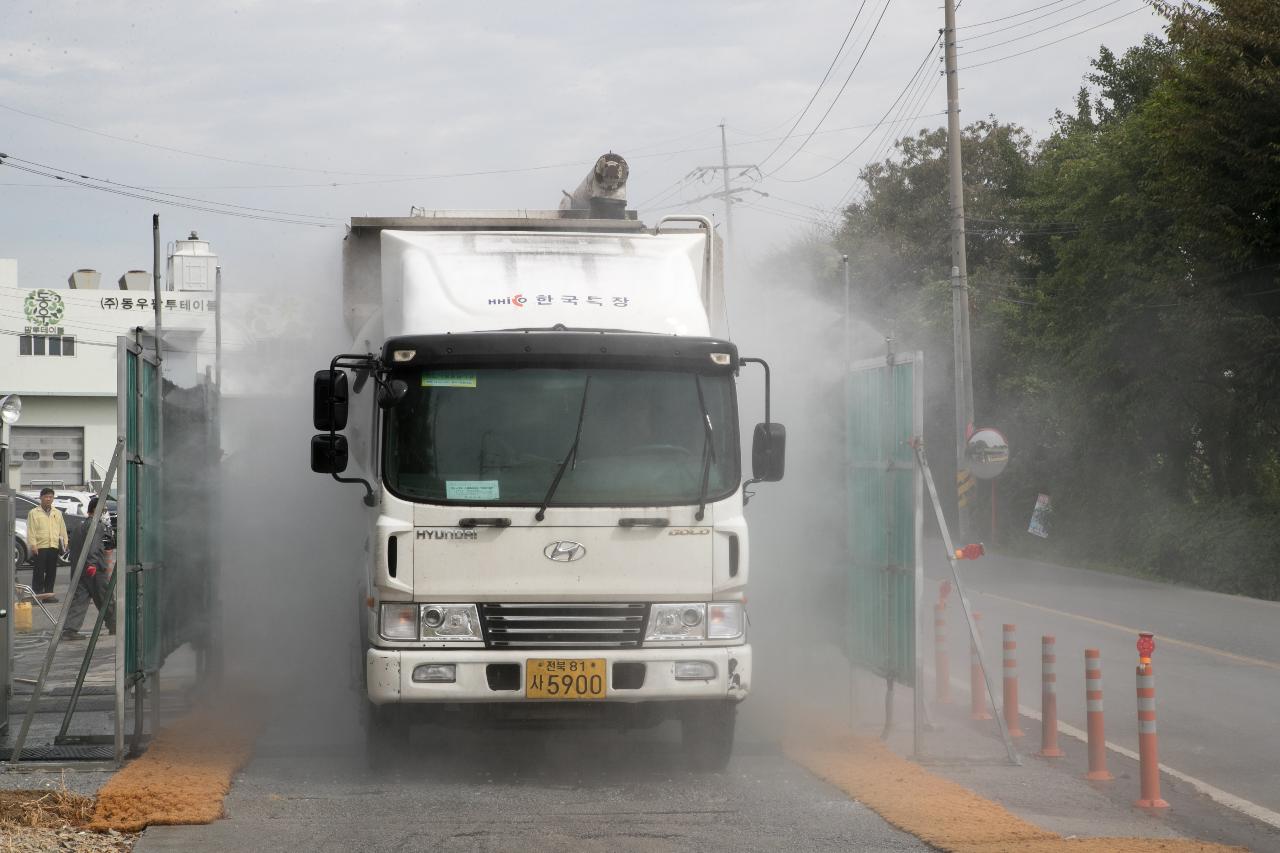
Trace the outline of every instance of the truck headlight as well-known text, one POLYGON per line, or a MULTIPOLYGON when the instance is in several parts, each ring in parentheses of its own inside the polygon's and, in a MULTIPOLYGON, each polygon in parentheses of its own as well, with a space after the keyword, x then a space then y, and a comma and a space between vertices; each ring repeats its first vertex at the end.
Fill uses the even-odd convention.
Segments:
POLYGON ((383 638, 393 640, 415 640, 419 639, 418 628, 418 605, 410 603, 382 603, 380 611, 380 622, 379 633, 383 638))
POLYGON ((650 641, 678 641, 706 639, 706 605, 702 603, 662 604, 652 604, 645 640, 650 641))
POLYGON ((744 616, 741 602, 722 603, 656 603, 652 605, 645 640, 660 642, 738 639, 743 635, 744 616))
POLYGON ((438 604, 422 604, 421 609, 421 639, 426 640, 439 640, 481 642, 483 639, 476 605, 438 604))
POLYGON ((729 603, 712 603, 708 605, 707 624, 707 639, 735 639, 743 635, 744 622, 742 604, 735 602, 729 603))

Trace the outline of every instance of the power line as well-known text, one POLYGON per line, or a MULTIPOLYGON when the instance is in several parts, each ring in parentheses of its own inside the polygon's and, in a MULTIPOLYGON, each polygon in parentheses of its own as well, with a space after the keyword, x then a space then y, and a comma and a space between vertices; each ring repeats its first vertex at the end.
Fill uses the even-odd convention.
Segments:
MULTIPOLYGON (((866 143, 885 122, 928 63, 939 40, 939 35, 930 46, 924 58, 909 80, 889 107, 869 133, 864 136, 859 142, 842 157, 829 167, 811 176, 801 179, 795 179, 775 178, 786 183, 801 183, 816 179, 827 174, 847 161, 862 145, 866 143)), ((776 174, 776 170, 765 177, 776 174)))
POLYGON ((795 222, 827 228, 831 228, 834 224, 829 220, 824 220, 767 207, 754 202, 742 201, 740 203, 745 207, 780 218, 795 222))
POLYGON ((650 204, 663 200, 677 192, 687 183, 690 181, 690 175, 685 175, 666 187, 643 201, 636 204, 636 210, 645 208, 650 204))
POLYGON ((996 23, 1026 15, 1039 10, 1062 4, 1069 0, 1054 0, 1052 2, 1038 6, 1016 13, 1006 16, 966 25, 957 25, 956 30, 965 29, 984 26, 992 23, 996 23))
POLYGON ((65 175, 71 175, 84 180, 137 191, 193 202, 237 209, 258 213, 265 213, 304 219, 318 219, 342 222, 339 218, 271 209, 259 208, 192 197, 163 192, 149 187, 131 185, 75 172, 50 165, 28 160, 12 155, 0 154, 0 162, 11 160, 65 175))
POLYGON ((805 116, 829 78, 832 71, 841 57, 866 5, 866 0, 862 0, 848 29, 836 53, 833 57, 821 80, 808 101, 789 129, 772 151, 761 160, 759 165, 763 166, 777 153, 791 136, 805 116))
POLYGON ((805 147, 825 121, 839 101, 866 54, 893 0, 886 0, 879 16, 866 41, 861 52, 832 101, 823 115, 794 152, 781 164, 770 172, 766 177, 774 175, 789 164, 805 147))
POLYGON ((1090 1, 1088 0, 1074 0, 1066 5, 1060 8, 1029 19, 985 32, 966 37, 966 41, 974 41, 987 38, 993 35, 1022 27, 1039 20, 1056 15, 1090 1))
MULTIPOLYGON (((917 73, 914 84, 917 88, 916 94, 908 94, 899 110, 899 115, 903 112, 913 112, 919 110, 944 79, 941 75, 936 78, 932 87, 928 86, 929 75, 917 73)), ((897 118, 886 125, 885 132, 875 150, 859 170, 859 175, 873 163, 880 159, 881 155, 893 144, 894 126, 900 122, 897 118)), ((856 178, 840 199, 840 206, 843 207, 856 191, 858 180, 856 178)), ((938 42, 936 42, 932 49, 936 49, 938 42)))
POLYGON ((1047 27, 1011 38, 1004 41, 977 48, 961 51, 959 55, 964 56, 986 51, 1021 41, 1056 29, 1069 23, 1094 14, 1106 8, 1116 5, 1122 0, 1111 0, 1096 8, 1056 23, 1047 27))
POLYGON ((387 177, 387 173, 373 173, 311 168, 232 158, 188 150, 115 135, 80 125, 31 112, 0 103, 0 109, 35 119, 108 139, 203 159, 233 164, 308 173, 376 176, 387 177))
POLYGON ((963 70, 969 70, 993 64, 1007 60, 1023 56, 1047 47, 1052 46, 1107 25, 1145 10, 1145 5, 1113 18, 1077 32, 1023 51, 979 63, 964 66, 963 70))
POLYGON ((325 228, 337 227, 331 224, 276 217, 216 208, 173 200, 79 180, 79 179, 11 163, 6 159, 3 163, 6 167, 86 188, 158 204, 239 218, 325 228))

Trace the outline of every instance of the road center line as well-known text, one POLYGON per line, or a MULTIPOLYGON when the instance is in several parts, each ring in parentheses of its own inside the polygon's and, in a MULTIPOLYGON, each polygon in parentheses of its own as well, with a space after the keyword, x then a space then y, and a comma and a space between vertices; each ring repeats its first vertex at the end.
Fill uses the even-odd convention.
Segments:
MULTIPOLYGON (((992 593, 975 590, 977 594, 1001 601, 1108 628, 1135 636, 1143 629, 1134 628, 1040 605, 992 593)), ((1158 634, 1158 642, 1190 649, 1242 663, 1280 671, 1280 663, 1263 659, 1233 653, 1207 646, 1158 634)))

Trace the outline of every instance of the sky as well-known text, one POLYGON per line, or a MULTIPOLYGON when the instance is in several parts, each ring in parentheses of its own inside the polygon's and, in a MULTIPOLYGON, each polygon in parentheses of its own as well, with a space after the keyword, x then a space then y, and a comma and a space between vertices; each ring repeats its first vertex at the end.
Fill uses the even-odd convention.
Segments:
MULTIPOLYGON (((128 269, 151 267, 151 213, 159 213, 166 243, 196 230, 218 253, 228 288, 256 289, 334 279, 344 223, 352 216, 408 215, 411 206, 439 209, 551 208, 578 183, 599 154, 613 149, 631 162, 630 199, 646 221, 676 210, 724 216, 714 172, 686 179, 698 167, 720 164, 720 124, 724 122, 731 164, 760 165, 734 181, 746 189, 733 213, 737 252, 750 260, 811 232, 858 191, 857 172, 883 155, 894 137, 945 124, 946 96, 937 41, 944 13, 935 0, 604 4, 588 3, 303 2, 296 0, 202 3, 0 0, 0 167, 0 257, 16 258, 21 287, 62 287, 75 268, 100 269, 106 285, 128 269)), ((1141 0, 963 0, 957 14, 962 116, 966 122, 992 115, 1044 137, 1055 109, 1069 109, 1100 44, 1120 52, 1163 24, 1141 0)))

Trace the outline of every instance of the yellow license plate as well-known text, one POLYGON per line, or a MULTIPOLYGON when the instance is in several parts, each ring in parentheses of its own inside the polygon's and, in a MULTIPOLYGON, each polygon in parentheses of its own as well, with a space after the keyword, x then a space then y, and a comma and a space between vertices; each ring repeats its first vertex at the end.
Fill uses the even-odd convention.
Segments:
POLYGON ((602 659, 528 659, 525 666, 526 699, 572 700, 595 700, 604 699, 606 695, 606 661, 602 659))

